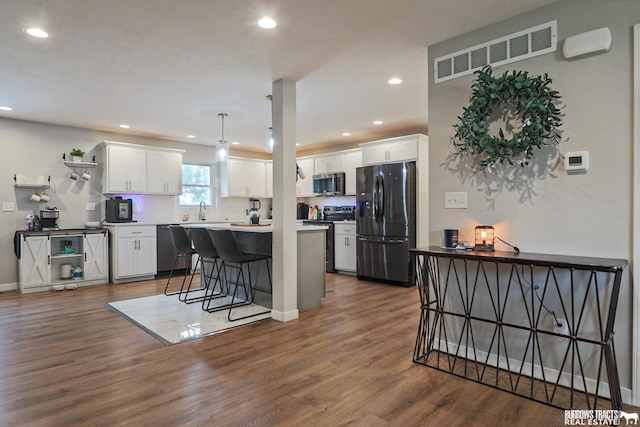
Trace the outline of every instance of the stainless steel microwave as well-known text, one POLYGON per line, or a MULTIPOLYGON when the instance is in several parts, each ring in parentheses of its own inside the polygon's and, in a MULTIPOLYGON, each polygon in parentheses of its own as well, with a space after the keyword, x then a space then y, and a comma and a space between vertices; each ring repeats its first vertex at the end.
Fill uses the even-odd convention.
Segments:
POLYGON ((334 173, 319 174, 313 176, 313 180, 314 194, 319 196, 344 195, 345 193, 345 172, 336 172, 334 173))

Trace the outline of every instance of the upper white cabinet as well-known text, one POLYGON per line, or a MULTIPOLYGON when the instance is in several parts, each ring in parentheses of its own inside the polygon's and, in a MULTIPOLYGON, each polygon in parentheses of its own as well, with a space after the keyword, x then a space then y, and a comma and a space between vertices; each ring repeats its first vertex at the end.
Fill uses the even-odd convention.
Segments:
POLYGON ((359 144, 362 148, 362 161, 363 165, 417 160, 418 154, 418 144, 422 139, 426 140, 426 136, 418 134, 400 137, 367 143, 359 144))
POLYGON ((318 156, 314 158, 314 174, 319 174, 333 172, 345 172, 345 157, 344 153, 336 153, 334 154, 318 156))
POLYGON ((103 194, 152 194, 175 195, 180 194, 182 185, 181 178, 182 150, 160 148, 110 141, 104 141, 105 151, 105 158, 103 174, 103 194))
POLYGON ((146 192, 147 186, 146 151, 138 148, 132 145, 120 145, 106 144, 106 153, 104 165, 103 193, 128 193, 141 194, 146 192))
POLYGON ((147 192, 151 194, 177 195, 181 194, 182 188, 182 154, 177 152, 155 151, 147 151, 147 192))
POLYGON ((304 157, 297 159, 297 166, 303 171, 305 175, 305 179, 298 178, 296 185, 296 197, 314 197, 313 184, 313 175, 315 174, 314 159, 313 157, 304 157))
POLYGON ((273 161, 265 161, 265 197, 272 198, 273 196, 273 161))
POLYGON ((220 165, 220 189, 221 197, 265 197, 266 188, 265 184, 266 170, 265 160, 230 157, 226 161, 220 165))
POLYGON ((345 195, 356 195, 356 168, 363 166, 362 159, 362 149, 357 149, 353 150, 346 151, 344 155, 345 189, 345 195))

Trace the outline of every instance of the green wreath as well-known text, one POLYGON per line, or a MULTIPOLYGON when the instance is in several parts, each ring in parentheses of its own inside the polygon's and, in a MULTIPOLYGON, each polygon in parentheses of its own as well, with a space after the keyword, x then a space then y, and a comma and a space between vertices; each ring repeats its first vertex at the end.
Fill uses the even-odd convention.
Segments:
POLYGON ((560 111, 556 104, 560 103, 561 96, 550 87, 551 80, 546 73, 542 76, 531 76, 525 71, 506 72, 500 77, 493 77, 491 66, 486 66, 474 73, 477 77, 472 85, 472 94, 469 105, 463 109, 462 115, 458 117, 459 122, 453 126, 456 132, 451 141, 455 148, 457 154, 461 156, 472 155, 480 156, 480 169, 494 169, 500 164, 518 164, 524 167, 532 157, 534 147, 541 148, 551 140, 557 143, 561 140, 558 129, 562 124, 560 111), (502 115, 510 115, 519 123, 509 135, 505 136, 504 130, 500 128, 497 135, 490 134, 490 124, 498 107, 502 108, 502 115))

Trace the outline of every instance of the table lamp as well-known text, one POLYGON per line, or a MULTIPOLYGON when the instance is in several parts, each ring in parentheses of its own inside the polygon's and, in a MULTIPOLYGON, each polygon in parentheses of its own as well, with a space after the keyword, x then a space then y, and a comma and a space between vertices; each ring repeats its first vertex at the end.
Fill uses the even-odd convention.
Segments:
POLYGON ((475 226, 475 244, 474 251, 495 252, 494 245, 494 227, 486 225, 475 226))

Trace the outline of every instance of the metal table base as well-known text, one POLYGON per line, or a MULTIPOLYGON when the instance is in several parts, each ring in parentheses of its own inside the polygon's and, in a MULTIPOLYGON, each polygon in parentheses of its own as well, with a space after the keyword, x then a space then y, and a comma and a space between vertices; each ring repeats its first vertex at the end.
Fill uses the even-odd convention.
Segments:
POLYGON ((420 296, 421 314, 413 358, 415 362, 562 409, 598 409, 605 401, 613 409, 622 409, 622 401, 613 339, 615 318, 622 273, 627 264, 626 260, 503 252, 473 252, 430 247, 410 250, 416 259, 417 281, 420 296), (556 319, 567 319, 568 333, 554 331, 556 319))

